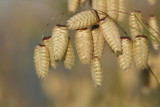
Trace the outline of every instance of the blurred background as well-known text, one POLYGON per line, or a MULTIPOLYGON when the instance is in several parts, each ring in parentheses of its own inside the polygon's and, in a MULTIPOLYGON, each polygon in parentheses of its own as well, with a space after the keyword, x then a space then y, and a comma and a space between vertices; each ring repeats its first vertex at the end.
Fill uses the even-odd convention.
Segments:
MULTIPOLYGON (((135 65, 133 65, 132 70, 128 72, 121 72, 117 63, 116 56, 108 51, 107 47, 105 47, 105 51, 102 60, 103 65, 104 79, 103 86, 100 88, 95 88, 91 77, 90 65, 82 65, 79 60, 76 53, 76 61, 75 65, 71 71, 66 70, 61 62, 60 63, 57 69, 51 69, 48 76, 46 80, 39 80, 35 72, 33 60, 34 47, 38 44, 41 43, 42 35, 49 36, 51 32, 52 27, 56 24, 60 23, 65 24, 67 19, 73 15, 71 14, 66 14, 67 10, 67 0, 0 0, 0 44, 1 42, 0 49, 0 107, 160 107, 160 92, 157 88, 157 84, 154 78, 146 72, 141 73, 136 71, 135 65), (47 28, 46 25, 50 20, 54 16, 65 11, 65 14, 60 16, 49 25, 47 28), (147 77, 151 77, 149 81, 147 77)), ((130 11, 130 7, 131 5, 134 9, 142 11, 144 18, 146 24, 150 14, 155 14, 160 24, 160 4, 159 0, 155 6, 149 6, 148 1, 146 0, 127 0, 130 1, 128 7, 128 11, 130 11)), ((151 68, 158 78, 160 78, 160 65, 160 53, 155 51, 151 48, 149 63, 151 68)), ((85 6, 82 6, 78 9, 80 10, 91 8, 88 2, 85 6)), ((74 32, 70 32, 70 37, 72 38, 72 42, 74 45, 74 32)))

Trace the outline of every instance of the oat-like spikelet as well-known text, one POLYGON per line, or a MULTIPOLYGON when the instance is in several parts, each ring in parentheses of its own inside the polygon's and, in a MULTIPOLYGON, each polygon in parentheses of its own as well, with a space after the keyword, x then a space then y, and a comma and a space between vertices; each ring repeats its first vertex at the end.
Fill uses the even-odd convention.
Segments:
POLYGON ((71 12, 75 12, 77 9, 79 5, 80 0, 68 0, 68 11, 71 12))
MULTIPOLYGON (((158 39, 160 38, 159 35, 159 28, 156 17, 152 15, 149 19, 149 29, 152 34, 158 39)), ((159 45, 156 41, 152 40, 153 47, 156 51, 159 47, 159 45)), ((151 37, 153 36, 151 35, 150 35, 151 37)))
POLYGON ((143 26, 139 21, 143 22, 142 15, 140 11, 134 11, 130 13, 129 19, 130 31, 132 38, 133 39, 138 35, 142 35, 143 30, 143 26))
POLYGON ((133 42, 133 54, 136 65, 138 69, 138 70, 142 70, 146 68, 148 63, 149 48, 148 38, 146 36, 142 35, 137 35, 139 36, 136 36, 133 42))
POLYGON ((132 64, 132 42, 130 38, 128 37, 121 37, 122 49, 122 53, 118 55, 118 61, 120 65, 120 67, 122 70, 123 71, 127 71, 131 68, 132 64))
POLYGON ((148 0, 149 4, 151 5, 155 5, 157 1, 158 0, 148 0))
POLYGON ((107 0, 107 14, 112 18, 116 20, 117 20, 118 16, 118 0, 107 0))
POLYGON ((94 25, 96 26, 93 26, 91 31, 93 38, 93 40, 94 52, 93 56, 97 56, 97 57, 101 58, 103 53, 105 44, 105 40, 100 30, 99 25, 94 25))
POLYGON ((68 45, 65 55, 63 59, 63 61, 65 68, 71 70, 71 69, 74 65, 75 61, 74 51, 73 46, 69 37, 68 45))
POLYGON ((47 47, 44 45, 38 45, 35 47, 34 54, 34 62, 36 71, 36 75, 37 74, 39 78, 44 79, 47 77, 49 70, 49 55, 47 47))
POLYGON ((104 19, 100 20, 99 25, 100 25, 100 29, 104 37, 108 44, 115 53, 121 52, 122 51, 121 44, 120 35, 117 27, 114 21, 109 17, 105 17, 104 19))
POLYGON ((55 59, 55 60, 59 60, 63 57, 65 52, 67 48, 68 42, 68 28, 65 26, 61 25, 58 25, 54 26, 54 27, 52 31, 52 35, 51 39, 52 43, 53 55, 55 59))
POLYGON ((83 5, 88 1, 86 0, 80 0, 80 4, 83 5))
POLYGON ((75 35, 75 43, 77 52, 79 57, 82 64, 89 64, 93 54, 93 40, 90 29, 78 29, 80 30, 76 30, 75 35))
POLYGON ((98 14, 100 18, 100 19, 105 17, 106 15, 102 12, 105 12, 106 14, 107 6, 106 0, 92 0, 92 8, 96 10, 97 10, 98 14))
POLYGON ((118 21, 123 21, 125 19, 126 13, 126 0, 119 0, 118 14, 118 21))
POLYGON ((102 85, 103 79, 103 75, 101 61, 99 58, 95 56, 95 57, 92 58, 91 63, 91 71, 93 80, 96 87, 100 87, 102 85))
POLYGON ((51 36, 47 37, 44 37, 42 43, 42 44, 47 46, 49 53, 51 66, 52 66, 55 70, 58 64, 58 61, 56 60, 55 59, 53 54, 54 52, 52 48, 51 37, 51 36))
POLYGON ((67 22, 68 28, 71 29, 77 29, 86 28, 96 24, 99 20, 99 17, 96 10, 90 9, 92 10, 87 10, 79 13, 70 18, 67 22))

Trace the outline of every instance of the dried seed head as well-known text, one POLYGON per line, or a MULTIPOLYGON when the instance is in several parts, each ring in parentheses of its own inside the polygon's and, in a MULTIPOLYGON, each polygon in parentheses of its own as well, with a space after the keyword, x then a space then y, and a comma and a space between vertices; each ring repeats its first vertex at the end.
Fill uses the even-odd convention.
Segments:
POLYGON ((132 42, 130 38, 128 37, 121 37, 122 49, 122 53, 118 55, 118 61, 120 65, 120 67, 122 70, 123 71, 127 71, 131 68, 132 62, 132 42))
POLYGON ((88 1, 86 0, 80 0, 80 4, 83 5, 88 1))
POLYGON ((137 35, 139 36, 136 36, 133 42, 133 54, 136 65, 138 69, 138 70, 142 70, 146 68, 148 63, 149 50, 149 46, 148 39, 147 37, 142 35, 137 35))
POLYGON ((118 53, 122 51, 121 44, 120 35, 117 27, 114 21, 109 17, 105 17, 104 19, 100 20, 99 25, 100 25, 100 29, 102 33, 102 34, 107 42, 108 44, 115 53, 118 53))
POLYGON ((116 0, 107 0, 107 14, 112 18, 116 20, 117 20, 118 16, 118 1, 116 0))
POLYGON ((67 22, 68 28, 71 29, 80 29, 89 27, 95 24, 99 21, 99 18, 97 14, 97 11, 92 9, 93 10, 87 10, 79 13, 70 18, 67 22))
POLYGON ((140 22, 140 21, 143 22, 142 15, 140 11, 134 11, 130 13, 129 19, 130 31, 132 38, 133 39, 138 35, 142 35, 144 28, 143 30, 143 26, 140 22))
POLYGON ((39 78, 44 79, 48 76, 49 68, 49 55, 47 47, 44 45, 38 45, 35 47, 34 54, 34 62, 36 71, 36 75, 37 74, 39 78))
POLYGON ((75 35, 75 43, 77 52, 79 57, 82 64, 89 64, 93 54, 93 40, 90 29, 79 29, 81 30, 76 30, 75 35))
POLYGON ((60 25, 56 25, 56 27, 55 25, 52 31, 51 44, 52 42, 53 55, 55 59, 55 60, 59 60, 63 57, 65 52, 67 48, 68 42, 68 28, 65 26, 60 25))
POLYGON ((54 52, 52 48, 51 37, 51 36, 47 37, 44 37, 42 43, 42 44, 47 46, 49 53, 51 66, 52 66, 55 70, 58 64, 58 61, 56 60, 55 59, 53 54, 54 52))
POLYGON ((157 2, 157 0, 148 0, 148 1, 150 5, 155 5, 157 2))
POLYGON ((65 68, 71 70, 72 67, 74 66, 75 60, 74 52, 72 43, 71 42, 70 37, 69 39, 68 46, 66 52, 65 57, 64 55, 63 61, 65 68))
MULTIPOLYGON (((156 17, 152 15, 149 19, 149 29, 152 34, 158 39, 160 39, 159 34, 159 28, 156 17)), ((156 41, 152 40, 153 47, 156 51, 157 49, 158 51, 159 45, 156 41)), ((151 37, 153 36, 151 35, 150 35, 151 37)))
POLYGON ((119 4, 118 13, 118 21, 123 21, 125 19, 126 13, 126 0, 119 0, 119 4))
POLYGON ((75 12, 77 9, 79 5, 79 0, 68 0, 68 11, 71 12, 75 12))
POLYGON ((105 40, 101 32, 100 31, 99 25, 94 25, 96 26, 93 26, 91 31, 93 38, 94 53, 93 57, 94 56, 98 56, 97 57, 101 58, 103 53, 105 44, 105 40))
POLYGON ((93 57, 91 63, 91 71, 93 80, 96 87, 100 87, 102 84, 103 80, 103 76, 102 69, 101 60, 97 57, 93 57))

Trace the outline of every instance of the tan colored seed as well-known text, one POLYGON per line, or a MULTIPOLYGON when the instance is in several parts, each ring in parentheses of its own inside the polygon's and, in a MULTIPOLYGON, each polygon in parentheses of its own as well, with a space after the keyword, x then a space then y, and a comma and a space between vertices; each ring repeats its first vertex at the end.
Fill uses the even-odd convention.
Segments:
POLYGON ((157 2, 157 0, 148 0, 148 1, 150 5, 155 5, 157 2))
POLYGON ((58 61, 56 60, 55 59, 53 54, 54 52, 52 48, 51 37, 51 36, 47 37, 44 37, 42 43, 42 44, 47 46, 49 53, 51 66, 52 66, 55 70, 58 64, 58 61))
POLYGON ((137 35, 139 36, 136 36, 133 42, 133 54, 136 65, 138 69, 138 70, 142 70, 146 68, 148 63, 149 49, 149 45, 148 38, 147 37, 142 35, 137 35))
POLYGON ((49 68, 49 55, 47 47, 44 45, 38 45, 35 47, 34 54, 34 62, 36 71, 36 75, 37 74, 39 78, 44 79, 48 76, 49 68))
POLYGON ((71 69, 74 65, 75 61, 74 51, 73 46, 71 42, 70 37, 69 39, 68 46, 64 57, 63 60, 63 61, 65 68, 71 70, 71 69))
POLYGON ((100 30, 99 25, 94 25, 96 26, 93 26, 91 31, 93 38, 94 51, 94 55, 92 56, 96 56, 100 58, 101 59, 104 49, 105 44, 105 40, 100 30))
POLYGON ((81 30, 76 30, 75 35, 75 42, 77 53, 79 57, 82 64, 89 64, 93 54, 93 40, 90 29, 79 29, 81 30))
POLYGON ((120 67, 122 70, 123 71, 129 71, 132 65, 132 42, 130 38, 128 37, 121 37, 122 49, 122 53, 118 55, 118 60, 120 67))
POLYGON ((92 9, 91 10, 87 10, 79 13, 70 18, 67 22, 68 28, 71 29, 80 29, 89 27, 96 24, 99 20, 99 18, 97 14, 97 11, 92 9))
POLYGON ((118 21, 123 21, 125 19, 126 13, 126 0, 119 0, 118 14, 118 21))
POLYGON ((68 11, 71 12, 75 12, 77 9, 79 5, 80 0, 68 0, 68 11))
POLYGON ((100 87, 102 85, 103 79, 103 75, 101 61, 98 57, 93 57, 91 63, 91 68, 92 78, 96 87, 100 87))
POLYGON ((107 14, 112 18, 115 20, 117 20, 118 16, 118 0, 107 0, 107 14))
POLYGON ((63 57, 65 52, 67 48, 68 42, 68 28, 65 26, 60 25, 56 25, 56 27, 55 25, 52 31, 52 35, 51 39, 53 52, 53 57, 54 55, 55 60, 59 60, 63 57))
POLYGON ((142 15, 140 11, 134 11, 130 13, 129 19, 130 31, 132 38, 133 39, 138 35, 142 35, 144 28, 143 30, 143 26, 140 22, 140 21, 143 22, 142 15))
POLYGON ((122 51, 121 44, 120 35, 117 27, 114 21, 109 17, 105 17, 104 19, 100 20, 99 25, 100 25, 100 29, 104 37, 108 44, 115 53, 118 53, 122 51))
MULTIPOLYGON (((152 34, 158 39, 160 39, 159 34, 159 28, 156 17, 152 15, 149 19, 149 29, 152 34)), ((152 40, 153 47, 156 51, 157 50, 159 49, 159 45, 156 41, 152 40)), ((153 36, 151 35, 150 35, 151 37, 153 36)))

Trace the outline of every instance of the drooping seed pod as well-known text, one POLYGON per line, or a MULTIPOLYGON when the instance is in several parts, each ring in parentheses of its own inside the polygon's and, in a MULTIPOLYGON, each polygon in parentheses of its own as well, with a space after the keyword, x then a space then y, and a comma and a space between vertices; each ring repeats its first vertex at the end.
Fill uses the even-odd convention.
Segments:
POLYGON ((44 79, 48 76, 49 68, 49 55, 47 47, 44 45, 38 45, 35 47, 34 54, 34 62, 36 71, 36 75, 37 74, 39 78, 44 79))
POLYGON ((138 35, 142 35, 143 31, 143 26, 140 22, 140 21, 143 22, 142 17, 142 15, 140 11, 134 11, 130 13, 129 19, 130 31, 132 38, 133 39, 138 35))
POLYGON ((99 17, 96 10, 90 9, 92 10, 87 10, 79 13, 70 18, 67 22, 68 28, 71 29, 80 29, 89 27, 96 24, 99 20, 99 17))
POLYGON ((125 19, 126 13, 126 0, 119 0, 118 14, 118 21, 123 21, 125 19))
MULTIPOLYGON (((150 31, 154 36, 155 37, 158 39, 160 39, 159 34, 159 28, 156 17, 152 15, 149 19, 149 29, 150 31)), ((158 51, 159 45, 156 41, 152 40, 153 47, 156 51, 157 49, 158 51)), ((152 37, 153 37, 151 34, 149 35, 152 37)))
POLYGON ((104 17, 106 18, 101 19, 99 23, 101 32, 102 32, 102 34, 107 42, 108 44, 115 53, 118 53, 122 51, 121 44, 120 35, 117 27, 114 21, 109 17, 104 17))
POLYGON ((112 18, 115 20, 117 20, 118 16, 118 0, 107 0, 107 14, 112 18))
POLYGON ((105 40, 100 30, 99 25, 96 25, 92 27, 91 31, 93 38, 93 40, 94 52, 93 56, 97 56, 97 57, 101 58, 103 53, 105 44, 105 40))
POLYGON ((52 31, 52 35, 51 39, 53 52, 53 57, 54 55, 55 60, 59 60, 63 57, 65 52, 67 48, 68 42, 68 28, 66 26, 62 25, 58 25, 54 26, 54 27, 52 31))
POLYGON ((100 17, 100 19, 103 18, 107 15, 104 14, 106 12, 107 9, 107 3, 106 3, 106 0, 92 0, 92 7, 93 9, 97 10, 98 16, 100 17), (103 12, 104 12, 104 13, 103 12))
POLYGON ((74 66, 75 60, 74 52, 72 43, 71 42, 70 38, 69 37, 68 45, 65 55, 63 59, 63 61, 65 68, 71 70, 72 67, 74 66))
POLYGON ((142 70, 146 68, 148 63, 149 49, 149 45, 148 38, 146 36, 142 35, 137 35, 139 36, 136 36, 133 42, 133 54, 136 65, 138 69, 138 70, 142 70))
POLYGON ((148 0, 148 1, 150 5, 155 5, 157 2, 157 0, 148 0))
POLYGON ((92 78, 96 87, 100 87, 102 85, 103 79, 103 75, 101 61, 99 58, 95 56, 95 57, 92 58, 91 64, 91 68, 92 78))
POLYGON ((68 0, 68 11, 71 12, 75 12, 77 9, 79 5, 80 0, 68 0))
POLYGON ((47 37, 44 37, 42 43, 42 44, 47 46, 49 53, 51 66, 52 66, 55 70, 58 64, 58 61, 56 60, 55 59, 53 54, 54 52, 52 48, 51 37, 51 36, 47 37))
POLYGON ((75 35, 75 42, 77 53, 79 57, 82 64, 89 64, 91 60, 93 53, 93 40, 90 29, 78 29, 80 30, 76 30, 75 35))
POLYGON ((120 67, 122 70, 123 71, 129 71, 132 65, 132 42, 130 38, 128 37, 121 37, 122 49, 122 53, 118 55, 118 60, 120 67))
POLYGON ((89 0, 80 0, 80 4, 83 5, 89 0))

